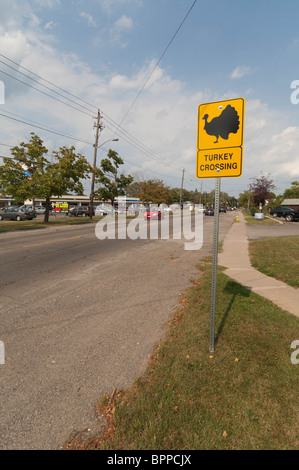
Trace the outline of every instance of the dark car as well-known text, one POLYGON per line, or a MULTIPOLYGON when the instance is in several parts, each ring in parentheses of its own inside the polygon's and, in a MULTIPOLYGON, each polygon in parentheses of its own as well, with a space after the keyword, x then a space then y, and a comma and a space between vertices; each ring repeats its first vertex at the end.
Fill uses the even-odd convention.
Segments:
POLYGON ((295 221, 299 220, 299 209, 289 209, 285 214, 284 216, 286 221, 291 222, 291 221, 295 221))
POLYGON ((214 216, 214 209, 206 209, 204 213, 205 213, 206 216, 214 216))
MULTIPOLYGON (((87 206, 80 206, 78 207, 73 207, 73 208, 69 210, 68 215, 70 216, 74 216, 76 217, 81 216, 85 217, 89 216, 89 207, 87 206)), ((95 212, 93 209, 93 214, 94 216, 95 212)))
POLYGON ((0 220, 14 220, 18 221, 25 220, 31 220, 36 217, 36 213, 33 211, 26 209, 25 207, 11 206, 12 207, 5 208, 0 210, 0 220))
POLYGON ((224 207, 220 207, 219 212, 222 213, 220 212, 226 213, 226 208, 224 207))
POLYGON ((279 207, 277 208, 270 208, 269 211, 270 215, 272 215, 274 217, 285 217, 287 214, 288 213, 294 210, 287 207, 279 207))

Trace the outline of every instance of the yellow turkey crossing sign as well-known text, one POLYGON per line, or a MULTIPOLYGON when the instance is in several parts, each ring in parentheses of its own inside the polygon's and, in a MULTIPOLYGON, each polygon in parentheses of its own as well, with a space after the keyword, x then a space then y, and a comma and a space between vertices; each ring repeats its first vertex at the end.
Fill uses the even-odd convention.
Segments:
POLYGON ((237 99, 201 104, 198 108, 197 150, 196 173, 196 178, 202 178, 240 177, 242 173, 244 124, 245 101, 242 97, 237 99))

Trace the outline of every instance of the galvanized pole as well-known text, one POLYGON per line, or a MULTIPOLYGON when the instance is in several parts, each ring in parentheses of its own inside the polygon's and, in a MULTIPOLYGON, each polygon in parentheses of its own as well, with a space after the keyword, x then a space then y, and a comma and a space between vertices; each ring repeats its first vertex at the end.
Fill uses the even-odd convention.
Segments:
POLYGON ((96 135, 94 149, 94 157, 92 173, 91 189, 89 205, 89 217, 92 221, 93 211, 94 192, 95 182, 96 163, 97 155, 98 144, 100 125, 100 118, 101 118, 100 114, 100 110, 98 110, 96 128, 96 135))
POLYGON ((215 187, 215 193, 214 216, 213 244, 212 270, 212 277, 211 300, 210 323, 210 354, 214 354, 215 344, 215 321, 216 299, 217 275, 218 249, 219 223, 220 192, 220 187, 221 179, 217 177, 215 187))

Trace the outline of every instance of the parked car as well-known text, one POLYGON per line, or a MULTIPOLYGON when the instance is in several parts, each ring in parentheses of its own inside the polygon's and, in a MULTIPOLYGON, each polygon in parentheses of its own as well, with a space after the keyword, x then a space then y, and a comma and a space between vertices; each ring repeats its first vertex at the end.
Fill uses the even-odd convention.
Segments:
POLYGON ((220 212, 226 213, 226 208, 224 207, 220 207, 219 212, 222 213, 220 212))
POLYGON ((123 214, 127 214, 128 210, 127 208, 116 208, 114 212, 117 214, 121 215, 123 214))
POLYGON ((37 215, 38 214, 44 214, 46 212, 46 208, 42 206, 35 206, 35 209, 34 209, 37 215))
POLYGON ((287 213, 288 213, 293 210, 287 207, 279 207, 277 208, 270 208, 269 211, 270 215, 272 215, 274 217, 285 217, 287 213))
POLYGON ((205 215, 208 216, 214 216, 214 209, 206 209, 205 211, 205 215))
POLYGON ((95 212, 95 216, 100 216, 107 215, 112 213, 112 207, 107 206, 103 205, 100 205, 96 207, 95 212))
MULTIPOLYGON (((68 215, 78 217, 78 216, 87 217, 89 216, 89 207, 87 206, 77 206, 79 207, 74 207, 68 211, 68 215)), ((95 215, 95 211, 93 209, 93 214, 91 215, 95 215)))
POLYGON ((44 214, 46 210, 44 206, 34 206, 34 210, 32 205, 24 205, 26 206, 21 206, 23 207, 27 210, 28 210, 34 211, 33 210, 37 213, 35 214, 44 214))
POLYGON ((291 222, 291 221, 295 221, 299 220, 299 209, 288 209, 290 210, 286 212, 284 216, 286 221, 291 222))
POLYGON ((144 217, 146 219, 160 219, 164 218, 164 212, 158 207, 156 207, 152 206, 154 207, 149 207, 145 208, 145 212, 144 217))
POLYGON ((29 210, 24 207, 12 206, 0 210, 0 220, 15 220, 19 221, 24 220, 31 220, 36 217, 36 215, 34 211, 29 210))

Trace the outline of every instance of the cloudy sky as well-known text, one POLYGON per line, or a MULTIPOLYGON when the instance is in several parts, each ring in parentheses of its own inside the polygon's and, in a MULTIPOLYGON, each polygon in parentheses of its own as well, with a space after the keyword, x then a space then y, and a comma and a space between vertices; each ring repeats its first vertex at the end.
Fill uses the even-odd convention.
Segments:
POLYGON ((299 5, 298 0, 196 0, 1 0, 0 33, 0 78, 5 88, 5 103, 0 99, 0 155, 10 155, 10 147, 29 139, 32 131, 39 135, 51 152, 64 145, 73 145, 92 162, 97 110, 101 111, 103 128, 100 137, 99 161, 111 147, 125 160, 125 173, 133 173, 139 178, 159 178, 172 187, 180 187, 183 169, 185 169, 184 188, 210 191, 214 187, 215 179, 198 180, 195 175, 196 162, 197 110, 201 103, 241 97, 246 99, 243 174, 238 178, 222 178, 222 189, 235 197, 247 189, 252 178, 269 173, 275 182, 277 193, 282 193, 299 175, 299 31, 298 27, 299 5), (119 138, 118 142, 108 142, 114 138, 119 138))

